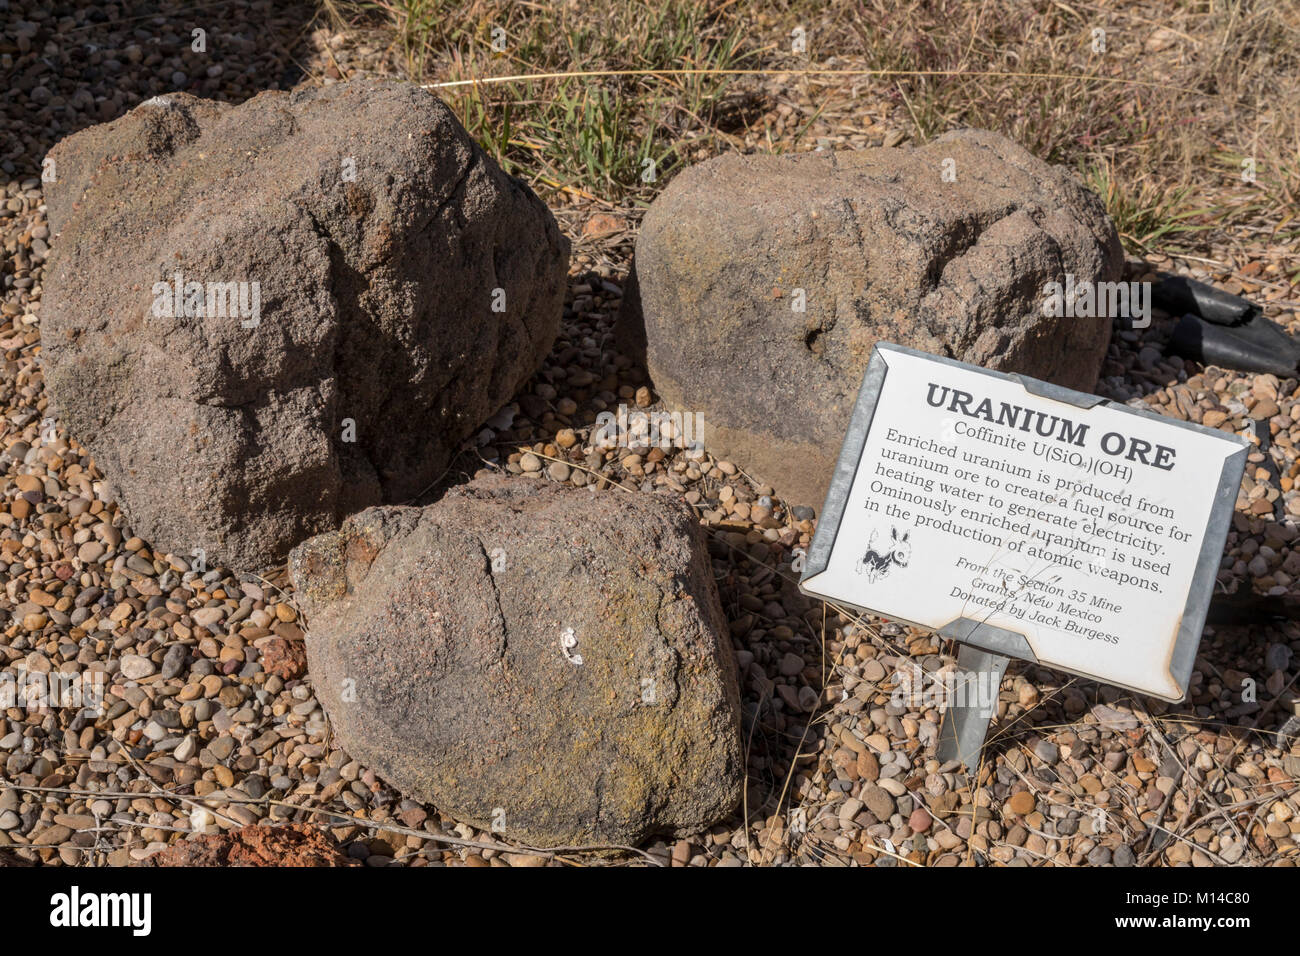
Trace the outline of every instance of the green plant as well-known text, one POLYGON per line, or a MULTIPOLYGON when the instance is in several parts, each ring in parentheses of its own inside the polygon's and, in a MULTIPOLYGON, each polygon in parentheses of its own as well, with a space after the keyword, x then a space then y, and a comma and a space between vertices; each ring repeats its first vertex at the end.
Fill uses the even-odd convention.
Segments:
POLYGON ((1173 189, 1166 189, 1147 180, 1129 182, 1115 175, 1111 163, 1100 161, 1084 166, 1080 174, 1086 185, 1101 197, 1120 237, 1131 251, 1146 253, 1176 236, 1203 231, 1211 226, 1208 209, 1190 207, 1191 188, 1186 186, 1173 189))

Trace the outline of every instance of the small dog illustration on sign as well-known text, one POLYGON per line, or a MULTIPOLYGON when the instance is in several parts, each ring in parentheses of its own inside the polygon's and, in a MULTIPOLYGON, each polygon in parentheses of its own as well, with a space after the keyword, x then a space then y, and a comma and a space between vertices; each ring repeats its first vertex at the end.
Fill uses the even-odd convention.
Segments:
POLYGON ((870 535, 866 552, 856 565, 857 572, 866 575, 868 582, 873 583, 889 574, 890 570, 895 566, 906 568, 911 557, 910 530, 905 530, 900 538, 897 528, 891 526, 891 541, 889 547, 883 551, 877 547, 877 530, 873 529, 870 535))

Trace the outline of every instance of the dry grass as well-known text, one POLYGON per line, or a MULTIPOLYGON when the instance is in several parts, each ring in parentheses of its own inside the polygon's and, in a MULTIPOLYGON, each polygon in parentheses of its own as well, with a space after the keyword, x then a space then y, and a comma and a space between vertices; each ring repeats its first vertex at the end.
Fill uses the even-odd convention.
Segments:
POLYGON ((827 12, 800 2, 787 12, 786 26, 802 15, 817 22, 809 37, 812 58, 828 54, 875 69, 910 70, 925 74, 897 80, 893 91, 918 140, 961 126, 987 127, 1016 139, 1041 158, 1073 166, 1103 198, 1131 250, 1146 251, 1154 244, 1186 245, 1199 232, 1246 227, 1288 242, 1300 236, 1293 218, 1300 178, 1300 24, 1290 0, 1165 0, 1137 5, 1104 2, 915 0, 836 0, 827 12), (1245 159, 1254 159, 1255 182, 1243 181, 1245 159))
POLYGON ((389 21, 408 76, 416 81, 462 83, 439 91, 475 137, 505 168, 547 190, 562 189, 611 201, 652 197, 688 155, 689 143, 709 140, 732 78, 724 72, 746 63, 751 53, 740 26, 720 14, 729 5, 689 0, 602 0, 579 4, 504 3, 488 0, 454 3, 444 0, 386 0, 358 3, 347 0, 323 0, 336 23, 379 15, 389 21), (487 85, 463 82, 507 75, 558 73, 584 70, 609 71, 603 78, 560 77, 487 85), (657 77, 643 72, 683 66, 705 72, 692 76, 657 77))
POLYGON ((888 108, 888 123, 918 142, 965 125, 1004 132, 1044 159, 1072 166, 1103 198, 1132 251, 1207 249, 1226 235, 1276 243, 1300 239, 1295 213, 1300 188, 1300 24, 1290 0, 1154 0, 1136 5, 1102 0, 797 0, 760 5, 752 0, 603 0, 547 4, 493 0, 321 0, 337 23, 384 22, 407 76, 429 84, 599 70, 606 75, 467 84, 439 89, 481 143, 509 169, 543 190, 638 205, 650 200, 681 165, 730 148, 799 149, 814 145, 806 133, 820 116, 860 108, 863 94, 888 108), (749 71, 779 75, 808 102, 799 111, 806 123, 776 139, 755 134, 773 90, 749 71), (806 35, 806 53, 792 51, 792 30, 806 35), (795 70, 844 71, 812 79, 795 70), (648 76, 644 71, 703 71, 648 76))

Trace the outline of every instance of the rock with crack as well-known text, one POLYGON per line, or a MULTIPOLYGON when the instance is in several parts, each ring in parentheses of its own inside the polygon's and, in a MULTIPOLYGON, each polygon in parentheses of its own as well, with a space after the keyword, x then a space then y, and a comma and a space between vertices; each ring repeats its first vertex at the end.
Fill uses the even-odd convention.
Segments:
POLYGON ((409 84, 357 81, 287 94, 271 92, 236 107, 179 94, 154 98, 114 122, 78 132, 50 151, 57 179, 46 192, 54 238, 42 313, 43 361, 57 414, 95 456, 132 525, 158 549, 186 556, 202 548, 208 561, 252 569, 282 559, 292 545, 368 505, 409 499, 438 479, 455 449, 537 369, 558 333, 569 247, 548 210, 528 188, 500 171, 437 98, 409 84))
POLYGON ((635 248, 635 285, 626 298, 618 334, 625 348, 644 357, 654 384, 669 405, 703 415, 705 441, 712 452, 744 464, 794 504, 821 505, 873 344, 890 341, 994 369, 1019 372, 1081 390, 1093 389, 1110 337, 1110 319, 1044 315, 1045 283, 1116 281, 1122 268, 1122 247, 1100 201, 1063 170, 1044 164, 1010 141, 991 133, 963 129, 920 148, 808 153, 793 156, 725 155, 682 172, 647 211, 635 248))
POLYGON ((313 538, 292 551, 289 568, 306 617, 309 674, 341 746, 407 796, 430 803, 451 817, 537 846, 635 844, 654 833, 694 833, 724 818, 738 803, 744 778, 735 664, 701 529, 688 509, 655 496, 614 496, 521 478, 489 476, 457 488, 429 507, 377 507, 349 518, 338 531, 313 538))

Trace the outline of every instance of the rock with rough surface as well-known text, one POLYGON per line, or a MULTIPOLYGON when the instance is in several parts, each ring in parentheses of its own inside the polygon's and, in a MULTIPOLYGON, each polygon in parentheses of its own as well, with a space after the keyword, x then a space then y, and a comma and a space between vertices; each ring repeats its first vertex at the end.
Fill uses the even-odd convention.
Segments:
POLYGON ((643 353, 655 386, 668 405, 701 414, 709 451, 747 466, 792 503, 821 505, 873 344, 885 340, 998 370, 1025 374, 1079 390, 1092 390, 1109 342, 1110 319, 1047 317, 1043 311, 1045 282, 1116 281, 1122 267, 1122 247, 1100 201, 1063 169, 1046 165, 1010 141, 991 133, 963 129, 916 149, 872 149, 779 156, 727 154, 680 173, 647 212, 635 247, 635 288, 626 298, 618 334, 626 350, 643 353))
POLYGON ((306 823, 273 826, 248 825, 225 833, 201 836, 178 842, 146 858, 138 865, 144 867, 332 867, 359 865, 358 861, 347 858, 326 834, 306 823))
POLYGON ((694 833, 724 818, 738 803, 744 777, 735 664, 700 525, 688 509, 657 497, 605 494, 521 478, 490 476, 459 487, 429 507, 374 507, 348 519, 339 530, 302 543, 290 556, 290 571, 306 618, 309 673, 340 745, 408 797, 427 802, 454 818, 537 846, 635 844, 654 833, 694 833))
POLYGON ((201 547, 208 562, 252 569, 281 559, 292 545, 369 505, 412 498, 438 479, 456 448, 538 368, 558 333, 569 247, 542 201, 482 153, 446 106, 428 92, 407 84, 358 81, 287 93, 267 92, 237 107, 177 93, 152 99, 114 122, 84 130, 62 141, 50 154, 57 179, 45 191, 55 239, 47 272, 42 323, 43 362, 58 416, 95 457, 136 532, 162 551, 186 556, 201 547))

